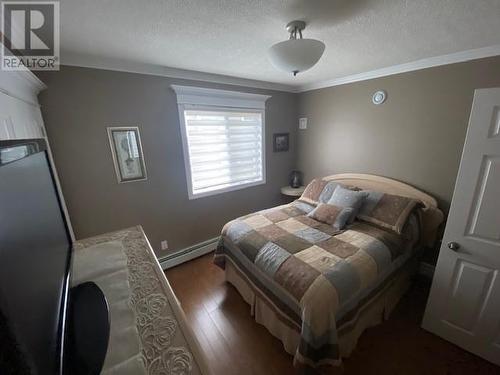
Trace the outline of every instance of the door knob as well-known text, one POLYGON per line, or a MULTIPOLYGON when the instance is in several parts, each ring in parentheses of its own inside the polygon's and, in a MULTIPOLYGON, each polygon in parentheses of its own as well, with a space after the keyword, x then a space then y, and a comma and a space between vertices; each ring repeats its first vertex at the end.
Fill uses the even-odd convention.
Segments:
POLYGON ((456 242, 449 242, 448 244, 448 248, 452 250, 453 251, 458 251, 460 249, 460 245, 456 242))

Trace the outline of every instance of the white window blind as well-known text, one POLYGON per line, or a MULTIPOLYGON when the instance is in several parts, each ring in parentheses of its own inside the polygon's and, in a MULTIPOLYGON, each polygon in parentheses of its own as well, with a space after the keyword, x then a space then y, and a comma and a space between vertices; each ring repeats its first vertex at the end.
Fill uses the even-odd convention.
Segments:
POLYGON ((177 97, 189 199, 193 199, 234 190, 240 189, 265 183, 266 178, 265 167, 265 114, 266 102, 271 96, 259 94, 189 86, 171 85, 177 97))
POLYGON ((187 149, 190 179, 190 196, 193 197, 231 190, 264 182, 263 151, 263 110, 255 110, 224 109, 218 108, 189 109, 184 106, 185 145, 187 149))

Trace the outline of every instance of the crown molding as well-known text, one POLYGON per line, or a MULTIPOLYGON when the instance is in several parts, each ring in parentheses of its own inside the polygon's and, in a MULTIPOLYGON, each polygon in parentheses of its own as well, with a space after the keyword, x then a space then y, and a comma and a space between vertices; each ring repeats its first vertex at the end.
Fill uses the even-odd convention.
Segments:
POLYGON ((422 59, 407 63, 392 66, 352 75, 347 76, 300 86, 297 92, 304 92, 324 88, 346 84, 378 78, 403 73, 439 66, 463 62, 500 55, 500 44, 492 46, 449 54, 428 58, 422 59))
POLYGON ((24 66, 20 66, 18 70, 0 70, 0 91, 5 94, 33 105, 38 106, 38 101, 37 97, 39 92, 47 88, 47 87, 34 73, 24 66))
POLYGON ((7 95, 35 106, 38 106, 38 93, 42 90, 46 88, 46 85, 33 74, 30 70, 26 69, 27 70, 9 71, 0 70, 0 91, 7 95))
POLYGON ((47 88, 46 84, 37 77, 33 72, 26 68, 22 70, 12 71, 8 71, 8 73, 12 73, 18 77, 18 78, 23 80, 27 85, 33 89, 36 94, 37 94, 41 91, 47 88))
POLYGON ((290 92, 297 92, 297 87, 289 85, 242 78, 231 76, 189 70, 167 67, 158 65, 132 62, 125 61, 120 59, 107 58, 77 54, 63 51, 61 58, 61 65, 109 70, 160 76, 178 79, 193 80, 221 84, 241 86, 260 89, 290 92))
POLYGON ((298 93, 357 82, 440 66, 496 56, 500 56, 500 44, 491 46, 417 60, 412 62, 390 66, 370 71, 303 85, 295 86, 236 77, 167 67, 158 65, 130 62, 118 59, 104 58, 67 52, 62 53, 62 65, 100 69, 161 76, 173 78, 240 86, 261 89, 298 93))

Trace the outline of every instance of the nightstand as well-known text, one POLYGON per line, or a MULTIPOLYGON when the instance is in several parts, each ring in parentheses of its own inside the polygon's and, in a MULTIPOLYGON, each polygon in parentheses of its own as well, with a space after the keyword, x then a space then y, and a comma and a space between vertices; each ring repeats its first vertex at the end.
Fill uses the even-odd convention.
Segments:
POLYGON ((301 196, 305 189, 305 186, 301 186, 297 188, 295 188, 288 186, 286 186, 281 188, 281 194, 286 195, 284 196, 292 197, 296 198, 301 196))

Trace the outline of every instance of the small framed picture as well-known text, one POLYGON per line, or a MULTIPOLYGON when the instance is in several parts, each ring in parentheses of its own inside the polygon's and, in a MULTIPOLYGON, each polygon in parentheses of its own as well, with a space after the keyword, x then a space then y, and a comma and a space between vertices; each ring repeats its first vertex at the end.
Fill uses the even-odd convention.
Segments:
POLYGON ((121 183, 145 180, 147 179, 146 171, 143 154, 139 131, 139 127, 108 127, 107 130, 114 166, 118 182, 121 183))
POLYGON ((285 152, 289 150, 289 133, 276 133, 274 134, 273 135, 273 151, 276 152, 285 152))

